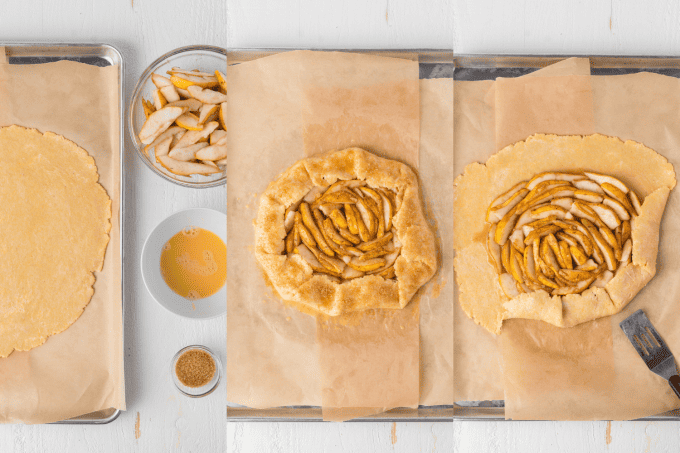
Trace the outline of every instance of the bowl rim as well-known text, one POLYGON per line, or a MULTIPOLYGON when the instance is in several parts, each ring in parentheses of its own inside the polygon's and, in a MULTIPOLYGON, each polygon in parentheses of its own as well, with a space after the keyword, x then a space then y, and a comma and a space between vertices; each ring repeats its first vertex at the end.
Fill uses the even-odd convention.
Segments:
MULTIPOLYGON (((224 311, 211 316, 201 317, 189 317, 173 311, 159 300, 151 289, 151 286, 147 280, 146 269, 144 263, 144 259, 148 250, 149 242, 152 237, 158 230, 160 226, 172 217, 192 211, 195 212, 207 211, 224 217, 226 223, 227 218, 226 214, 215 209, 202 207, 192 207, 174 212, 168 215, 158 223, 148 234, 143 244, 139 259, 140 271, 145 288, 153 300, 167 312, 185 319, 189 319, 201 321, 213 319, 220 317, 225 316, 226 312, 226 299, 225 304, 224 311)), ((209 297, 217 295, 219 291, 209 297)), ((225 280, 225 288, 227 283, 225 280)))
POLYGON ((200 398, 208 395, 214 392, 218 387, 222 377, 222 366, 221 361, 215 352, 206 346, 195 344, 183 347, 179 351, 175 353, 170 362, 171 379, 176 389, 183 395, 193 398, 200 398), (185 352, 193 349, 202 350, 208 353, 215 362, 215 369, 216 379, 212 387, 205 392, 200 394, 192 394, 187 392, 180 388, 177 382, 178 380, 175 371, 175 365, 180 356, 185 352))
POLYGON ((208 188, 220 186, 226 184, 226 170, 223 177, 213 181, 197 183, 193 182, 176 180, 158 169, 150 160, 145 158, 139 145, 134 133, 134 124, 133 115, 134 105, 138 99, 146 82, 157 67, 162 65, 166 60, 173 56, 195 51, 205 51, 224 56, 226 65, 227 50, 221 47, 209 45, 190 45, 174 49, 162 55, 152 62, 142 73, 138 79, 129 102, 126 108, 127 125, 130 138, 135 149, 137 155, 149 169, 166 180, 184 187, 195 188, 208 188))

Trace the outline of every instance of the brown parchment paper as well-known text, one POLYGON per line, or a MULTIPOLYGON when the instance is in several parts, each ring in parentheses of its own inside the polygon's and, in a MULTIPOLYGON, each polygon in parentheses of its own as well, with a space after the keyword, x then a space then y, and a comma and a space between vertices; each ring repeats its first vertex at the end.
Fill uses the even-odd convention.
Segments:
MULTIPOLYGON (((673 190, 662 222, 657 275, 621 313, 568 329, 561 329, 542 322, 516 319, 505 322, 498 343, 502 359, 506 406, 506 417, 514 419, 548 419, 571 420, 598 419, 629 419, 658 414, 680 405, 665 381, 648 370, 619 328, 618 323, 640 307, 646 312, 672 350, 680 348, 680 337, 674 329, 678 313, 677 248, 672 239, 678 228, 679 203, 677 195, 673 190)), ((591 77, 593 112, 591 124, 587 115, 574 115, 569 120, 570 125, 581 120, 583 129, 569 132, 583 134, 596 132, 641 142, 651 147, 677 165, 680 161, 677 149, 680 138, 680 130, 675 109, 680 93, 677 79, 653 74, 591 77)), ((521 109, 534 109, 528 118, 540 118, 548 103, 523 99, 521 109)), ((464 389, 468 396, 480 395, 484 390, 469 378, 464 389)), ((547 124, 538 124, 547 132, 557 132, 547 124)), ((485 161, 490 155, 480 152, 476 160, 485 161)), ((569 95, 587 98, 581 90, 569 95)), ((555 112, 543 118, 556 120, 555 112)), ((479 352, 473 347, 467 351, 470 355, 479 352)), ((458 341, 458 318, 456 318, 456 341, 458 341)), ((563 76, 559 71, 552 70, 552 75, 563 76)), ((495 124, 496 136, 503 135, 495 124)), ((506 110, 519 107, 506 104, 506 110)), ((519 121, 512 127, 524 127, 519 121)), ((456 379, 459 371, 456 357, 456 379)))
MULTIPOLYGON (((257 210, 258 196, 277 175, 298 160, 325 147, 363 146, 377 150, 380 140, 397 138, 404 149, 413 149, 413 142, 418 143, 418 124, 405 128, 409 133, 398 135, 369 132, 374 128, 346 128, 348 117, 365 118, 376 113, 376 106, 342 105, 348 93, 354 102, 371 94, 367 87, 379 85, 418 95, 417 63, 400 59, 340 53, 299 51, 276 55, 229 67, 230 99, 228 105, 230 164, 228 171, 228 209, 229 259, 227 334, 227 389, 229 401, 259 408, 289 405, 322 405, 322 369, 319 357, 331 357, 320 353, 315 319, 283 304, 266 284, 252 254, 253 233, 252 222, 257 210), (334 91, 336 104, 330 103, 323 117, 315 115, 322 90, 334 91), (406 75, 415 77, 415 91, 406 84, 400 87, 406 75), (318 134, 319 129, 332 124, 334 134, 318 134), (348 131, 361 141, 352 143, 348 139, 348 131)), ((445 368, 452 362, 440 359, 448 353, 430 344, 427 348, 428 365, 420 365, 432 375, 420 380, 427 384, 427 400, 443 400, 435 404, 448 404, 452 398, 440 389, 451 385, 435 385, 437 371, 443 371, 444 380, 453 373, 445 368)), ((434 106, 432 120, 452 125, 452 115, 442 114, 453 101, 439 99, 452 93, 433 84, 425 96, 434 106)), ((428 301, 428 341, 432 332, 448 331, 438 318, 433 320, 429 309, 445 291, 440 291, 428 301)), ((435 155, 445 154, 448 136, 445 132, 442 137, 428 137, 428 153, 435 155)), ((343 409, 324 413, 327 417, 347 418, 343 409)), ((436 169, 431 172, 452 182, 452 175, 446 175, 446 169, 436 169)), ((338 329, 324 338, 337 345, 338 329)), ((375 116, 370 119, 379 127, 390 123, 375 116)), ((405 121, 403 114, 389 112, 392 120, 405 121)), ((402 155, 401 161, 412 162, 414 157, 402 155)), ((417 366, 415 371, 416 393, 418 388, 417 366)), ((446 214, 439 210, 441 205, 437 204, 437 216, 446 214)), ((418 308, 418 304, 409 304, 412 310, 418 308)), ((395 96, 394 100, 403 101, 404 97, 395 96)), ((369 407, 370 414, 379 409, 369 407)), ((425 288, 420 294, 430 294, 425 288)))
MULTIPOLYGON (((500 368, 496 337, 470 320, 461 308, 456 294, 454 308, 454 371, 454 392, 455 401, 471 401, 500 400, 504 399, 503 377, 500 368)), ((465 166, 473 162, 484 162, 496 152, 496 83, 492 81, 455 81, 455 154, 454 167, 456 176, 464 171, 465 166)), ((529 74, 525 78, 556 76, 586 76, 590 74, 590 67, 588 58, 569 58, 529 74)), ((519 116, 523 114, 522 104, 511 106, 519 116)), ((541 103, 550 105, 549 98, 542 95, 540 99, 541 103)), ((507 95, 501 93, 500 101, 507 103, 507 95)), ((560 91, 559 86, 551 88, 553 94, 560 91)), ((505 115, 510 121, 514 121, 511 115, 505 115)), ((535 122, 535 116, 532 112, 530 118, 535 122)), ((525 131, 525 137, 533 133, 525 131)), ((465 221, 465 219, 457 219, 453 222, 465 221)), ((585 85, 581 78, 581 88, 585 85)), ((453 292, 457 294, 457 284, 453 292)))
MULTIPOLYGON (((8 357, 0 360, 0 423, 47 423, 109 408, 125 409, 122 340, 122 310, 119 218, 120 214, 119 183, 120 182, 118 67, 101 68, 75 62, 63 61, 37 65, 18 65, 0 64, 0 126, 17 125, 60 134, 81 146, 95 159, 101 183, 112 200, 112 227, 102 272, 95 273, 94 296, 79 319, 65 331, 50 337, 43 345, 26 352, 15 351, 8 357)), ((4 48, 0 48, 0 55, 5 56, 4 48)))
MULTIPOLYGON (((335 58, 314 62, 315 70, 305 73, 303 84, 303 132, 304 152, 307 157, 334 149, 358 146, 387 158, 399 160, 408 164, 417 172, 419 161, 419 97, 418 62, 386 59, 390 68, 383 68, 382 57, 363 56, 348 54, 324 54, 335 58), (364 64, 370 70, 337 75, 335 67, 357 67, 364 64), (386 76, 397 80, 383 83, 386 76)), ((374 310, 326 319, 317 318, 317 338, 319 343, 323 420, 340 421, 381 412, 394 407, 417 407, 419 399, 419 318, 418 301, 415 297, 404 310, 374 310)))

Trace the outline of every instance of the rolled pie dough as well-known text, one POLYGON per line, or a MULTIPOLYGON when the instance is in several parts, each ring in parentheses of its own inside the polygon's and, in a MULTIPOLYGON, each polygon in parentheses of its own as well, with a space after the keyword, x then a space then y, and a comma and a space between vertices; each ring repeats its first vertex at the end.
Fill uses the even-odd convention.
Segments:
POLYGON ((255 226, 255 255, 271 283, 284 300, 295 302, 312 311, 334 316, 348 312, 379 308, 399 309, 405 307, 419 288, 435 274, 437 263, 434 236, 423 215, 416 175, 408 166, 393 160, 383 159, 357 147, 329 152, 301 160, 282 173, 262 194, 255 226), (314 186, 327 187, 338 180, 364 180, 368 187, 390 189, 396 193, 396 211, 393 217, 393 234, 401 245, 401 251, 394 264, 395 278, 384 278, 377 275, 367 275, 349 280, 343 280, 317 272, 297 253, 286 254, 284 241, 287 235, 284 224, 285 211, 305 197, 314 186))
POLYGON ((586 136, 561 136, 536 134, 521 142, 508 146, 491 157, 485 164, 471 163, 454 182, 454 246, 456 253, 454 263, 459 291, 459 301, 465 313, 478 324, 495 334, 499 334, 504 319, 518 318, 542 320, 559 327, 569 327, 621 311, 655 275, 660 223, 670 191, 676 184, 674 168, 662 155, 639 143, 597 134, 586 136), (492 201, 518 183, 530 179, 537 174, 550 171, 561 172, 590 171, 616 177, 637 193, 642 201, 641 210, 632 227, 632 262, 617 269, 614 277, 604 288, 592 287, 582 293, 551 297, 544 289, 520 294, 511 299, 501 290, 498 273, 489 259, 486 246, 486 212, 492 201))
POLYGON ((36 130, 15 126, 0 128, 0 267, 0 357, 7 357, 13 350, 26 351, 45 343, 48 336, 62 332, 78 319, 93 296, 94 272, 101 270, 109 238, 111 211, 111 201, 103 187, 98 183, 98 173, 94 160, 86 151, 64 137, 48 132, 43 134, 36 130))

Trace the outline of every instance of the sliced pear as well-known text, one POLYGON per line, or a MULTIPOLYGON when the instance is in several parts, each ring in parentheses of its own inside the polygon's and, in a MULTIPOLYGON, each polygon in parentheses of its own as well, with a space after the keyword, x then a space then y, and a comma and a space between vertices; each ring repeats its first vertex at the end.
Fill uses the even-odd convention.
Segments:
POLYGON ((176 124, 181 127, 188 130, 195 130, 200 131, 205 127, 201 124, 199 124, 199 118, 192 113, 188 112, 183 114, 175 120, 176 124))
POLYGON ((551 204, 556 206, 560 206, 568 211, 570 210, 573 203, 574 199, 570 197, 560 197, 558 198, 554 198, 551 200, 551 204))
POLYGON ((501 263, 503 268, 509 272, 511 271, 510 258, 510 254, 512 246, 510 242, 506 242, 501 248, 501 263))
POLYGON ((565 230, 563 233, 566 235, 570 236, 577 240, 585 252, 588 257, 593 253, 593 248, 594 246, 588 234, 585 234, 581 231, 577 230, 565 230))
POLYGON ((517 208, 512 208, 514 209, 509 212, 498 222, 495 234, 495 241, 500 245, 504 245, 508 238, 514 228, 518 215, 513 211, 517 208))
POLYGON ((160 156, 164 156, 168 155, 172 141, 173 141, 173 137, 168 137, 156 145, 154 148, 154 153, 157 163, 160 156))
POLYGON ((327 218, 323 220, 322 226, 326 234, 326 237, 337 244, 344 246, 353 246, 353 243, 342 237, 335 229, 332 223, 331 219, 327 218))
POLYGON ((345 262, 343 260, 332 257, 322 254, 321 253, 318 257, 319 262, 327 269, 333 272, 341 275, 343 271, 346 266, 345 262))
POLYGON ((168 102, 162 93, 160 89, 157 89, 153 91, 152 96, 155 108, 157 111, 162 109, 168 102))
POLYGON ((538 281, 543 285, 547 287, 555 289, 559 288, 559 287, 555 282, 544 275, 542 274, 538 274, 537 277, 538 281))
POLYGON ((576 267, 577 270, 588 271, 596 271, 599 267, 599 266, 596 262, 589 258, 586 262, 576 267))
POLYGON ((591 287, 596 287, 605 288, 608 283, 613 279, 614 275, 611 271, 607 270, 606 270, 596 279, 595 280, 591 285, 591 287))
POLYGON ((168 103, 170 103, 180 101, 180 97, 176 90, 174 86, 170 85, 159 89, 161 93, 168 103))
POLYGON ((528 280, 537 281, 536 267, 533 250, 533 246, 526 246, 523 257, 523 262, 525 273, 525 275, 530 279, 528 280))
POLYGON ((348 229, 352 234, 357 235, 359 234, 358 224, 357 221, 352 204, 344 204, 344 210, 345 216, 347 220, 348 225, 348 229))
POLYGON ((144 124, 139 134, 140 141, 144 144, 150 144, 159 136, 170 127, 171 124, 179 117, 184 114, 185 110, 184 108, 176 107, 167 107, 156 111, 150 115, 144 124))
POLYGON ((542 261, 549 267, 550 267, 555 274, 558 274, 560 267, 559 263, 556 258, 547 240, 545 238, 541 241, 540 252, 540 256, 542 261))
POLYGON ((378 269, 384 266, 386 262, 385 258, 374 258, 369 260, 363 261, 356 257, 353 257, 347 264, 354 269, 363 272, 370 272, 378 269))
POLYGON ((295 224, 295 212, 293 211, 287 211, 284 217, 284 227, 286 232, 287 232, 291 231, 295 224))
POLYGON ((203 142, 183 147, 177 147, 173 148, 169 153, 169 157, 176 160, 186 162, 196 160, 197 158, 200 159, 197 155, 199 151, 206 147, 207 143, 203 142))
POLYGON ((533 242, 536 238, 541 238, 550 234, 553 234, 560 231, 560 227, 555 225, 547 225, 534 230, 524 239, 525 244, 529 244, 533 242))
POLYGON ((217 91, 212 90, 195 85, 192 85, 187 88, 187 90, 191 95, 194 98, 205 104, 220 104, 227 101, 227 96, 217 91))
POLYGON ((641 203, 638 197, 634 191, 630 190, 628 193, 628 195, 630 199, 631 205, 633 206, 635 214, 639 216, 641 213, 641 203))
POLYGON ((151 79, 154 85, 159 89, 169 86, 173 86, 171 81, 168 78, 158 74, 153 73, 151 77, 151 79))
POLYGON ((560 241, 559 246, 562 258, 562 261, 564 265, 563 268, 569 269, 573 269, 573 264, 569 244, 565 241, 560 241))
POLYGON ((154 105, 148 101, 144 99, 142 99, 142 104, 145 116, 148 120, 148 118, 152 113, 156 111, 156 109, 154 105))
POLYGON ((522 228, 527 227, 531 227, 529 228, 534 229, 539 228, 543 226, 552 224, 553 221, 557 219, 557 215, 553 215, 537 220, 536 220, 527 224, 522 226, 522 228))
POLYGON ((210 136, 211 133, 219 126, 217 122, 211 122, 204 125, 201 130, 188 130, 182 137, 178 142, 176 146, 181 147, 192 145, 210 136))
POLYGON ((221 126, 226 132, 227 129, 226 123, 227 113, 227 103, 225 102, 220 105, 220 109, 218 114, 218 118, 221 126))
POLYGON ((535 219, 543 219, 549 217, 554 217, 558 219, 563 219, 568 211, 568 210, 560 206, 554 205, 549 205, 540 207, 531 210, 531 216, 535 219))
POLYGON ((303 259, 312 269, 313 271, 320 272, 325 272, 326 268, 322 265, 310 250, 303 244, 301 244, 296 247, 297 252, 303 259))
POLYGON ((499 276, 499 282, 502 290, 507 297, 511 299, 518 296, 520 293, 518 289, 515 281, 512 275, 508 273, 504 273, 499 276))
POLYGON ((591 204, 590 207, 595 211, 599 218, 608 228, 613 229, 617 227, 621 222, 621 221, 613 209, 608 206, 601 204, 591 204))
POLYGON ((509 236, 509 240, 513 246, 521 252, 524 253, 525 245, 523 241, 524 241, 524 235, 522 229, 517 229, 519 230, 514 230, 512 234, 509 236))
POLYGON ((299 234, 300 238, 303 243, 309 247, 316 247, 316 241, 307 227, 303 223, 301 214, 297 211, 295 214, 295 226, 299 234))
POLYGON ((572 206, 570 212, 575 216, 579 218, 589 220, 594 223, 599 221, 597 214, 587 205, 579 201, 575 201, 572 206))
POLYGON ((185 107, 189 109, 187 111, 198 112, 203 105, 202 103, 194 99, 185 99, 169 103, 167 106, 180 107, 185 107))
POLYGON ((535 176, 527 183, 526 187, 531 190, 539 184, 546 181, 553 180, 566 181, 570 182, 578 180, 583 179, 583 174, 577 174, 558 172, 546 172, 535 176))
POLYGON ((367 252, 374 249, 384 247, 393 237, 392 231, 388 233, 381 237, 358 245, 357 248, 362 251, 367 252))
POLYGON ((190 75, 200 77, 214 77, 214 74, 210 73, 202 72, 197 69, 190 70, 186 70, 178 67, 172 67, 170 71, 165 71, 170 75, 179 75, 183 74, 186 75, 190 75))
POLYGON ((212 120, 212 118, 216 117, 218 110, 220 106, 216 104, 202 104, 199 113, 199 124, 203 124, 207 122, 212 120))
POLYGON ((188 90, 189 87, 194 85, 203 88, 210 88, 218 86, 218 80, 213 76, 208 77, 204 76, 199 76, 184 74, 180 75, 172 75, 170 79, 173 85, 177 88, 189 91, 188 90))
POLYGON ((219 71, 220 70, 215 70, 215 71, 214 75, 217 80, 219 85, 219 89, 221 93, 226 95, 227 93, 227 85, 226 76, 219 71))
MULTIPOLYGON (((178 126, 172 126, 167 129, 155 138, 152 143, 145 146, 145 151, 148 152, 152 148, 158 145, 159 143, 168 138, 175 138, 179 132, 183 132, 186 131, 178 126)), ((171 148, 173 145, 171 142, 171 148)))
POLYGON ((214 132, 210 134, 210 143, 211 145, 218 144, 226 144, 227 135, 226 131, 219 129, 214 131, 214 132))
POLYGON ((525 187, 526 183, 524 182, 520 182, 504 193, 498 197, 491 203, 490 208, 496 207, 504 203, 509 199, 516 193, 525 187))
POLYGON ((329 216, 335 226, 340 229, 347 229, 348 225, 347 221, 345 217, 342 213, 339 208, 331 210, 328 216, 329 216))
POLYGON ((618 260, 620 260, 622 252, 622 249, 620 248, 615 235, 610 229, 606 228, 600 228, 599 231, 602 236, 608 244, 614 251, 615 257, 618 260))
POLYGON ((200 150, 196 154, 197 159, 205 160, 216 161, 227 157, 227 145, 209 145, 200 150))
POLYGON ((507 200, 499 205, 494 207, 490 207, 487 213, 487 221, 494 223, 499 221, 513 208, 523 200, 526 195, 530 191, 527 189, 520 189, 507 200))
POLYGON ((625 243, 627 240, 631 238, 632 229, 631 226, 631 221, 627 220, 623 222, 622 221, 621 236, 621 243, 625 243))
POLYGON ((604 200, 603 196, 595 192, 590 191, 586 190, 576 190, 574 193, 574 198, 592 203, 600 203, 604 200))
POLYGON ((621 181, 614 177, 591 172, 583 172, 587 177, 596 182, 602 186, 602 184, 607 183, 615 186, 624 193, 628 193, 628 188, 621 181))
POLYGON ((584 179, 582 180, 574 181, 573 184, 576 187, 581 190, 585 190, 603 195, 605 193, 598 183, 588 179, 584 179))
POLYGON ((314 238, 319 248, 325 253, 330 256, 334 256, 334 251, 330 248, 321 231, 315 222, 314 216, 310 207, 306 202, 302 202, 299 207, 299 211, 301 215, 302 223, 307 227, 314 238))
POLYGON ((348 280, 354 279, 356 278, 360 278, 364 276, 364 272, 359 271, 349 266, 346 266, 343 271, 342 276, 343 279, 348 280))
POLYGON ((606 194, 613 198, 623 205, 628 212, 635 213, 635 209, 634 208, 629 200, 628 196, 618 187, 612 184, 606 182, 601 184, 602 189, 606 192, 606 194))
POLYGON ((377 221, 375 217, 368 207, 366 203, 363 199, 357 199, 355 207, 360 214, 361 218, 369 233, 369 240, 375 237, 378 229, 378 225, 377 221))
POLYGON ((571 255, 578 266, 580 266, 586 263, 588 259, 587 256, 580 247, 581 246, 573 246, 573 245, 568 247, 571 255))
POLYGON ((167 156, 160 156, 159 161, 161 165, 171 172, 179 175, 188 176, 195 174, 207 175, 217 173, 218 173, 222 170, 201 163, 185 162, 177 161, 167 156))
POLYGON ((632 241, 633 240, 629 239, 624 243, 621 254, 620 261, 622 262, 626 262, 630 259, 632 250, 632 241))
POLYGON ((612 248, 608 245, 606 241, 602 236, 597 228, 591 222, 584 221, 584 225, 589 231, 591 235, 594 239, 596 244, 602 253, 603 258, 605 263, 607 264, 607 268, 611 271, 615 271, 619 262, 616 259, 615 254, 612 248))
POLYGON ((587 280, 581 281, 574 286, 568 286, 562 287, 553 291, 551 295, 556 295, 561 296, 571 294, 576 294, 580 293, 590 286, 595 279, 594 277, 587 280))
POLYGON ((511 247, 510 258, 511 274, 517 283, 523 283, 524 279, 522 270, 520 264, 520 260, 522 255, 513 247, 511 247))

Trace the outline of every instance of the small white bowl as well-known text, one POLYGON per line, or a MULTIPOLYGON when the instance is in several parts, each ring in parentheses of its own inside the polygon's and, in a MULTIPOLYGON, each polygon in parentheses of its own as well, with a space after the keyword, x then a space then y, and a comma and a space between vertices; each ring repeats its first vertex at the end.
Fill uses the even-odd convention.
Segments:
POLYGON ((154 299, 162 306, 171 312, 186 318, 205 319, 217 317, 226 313, 226 284, 216 293, 208 297, 195 300, 189 300, 175 293, 166 283, 161 274, 160 267, 160 257, 163 246, 176 234, 188 226, 198 227, 212 232, 222 239, 226 245, 226 214, 214 210, 203 208, 194 208, 178 212, 165 219, 150 233, 145 242, 141 256, 141 272, 145 286, 154 299))

